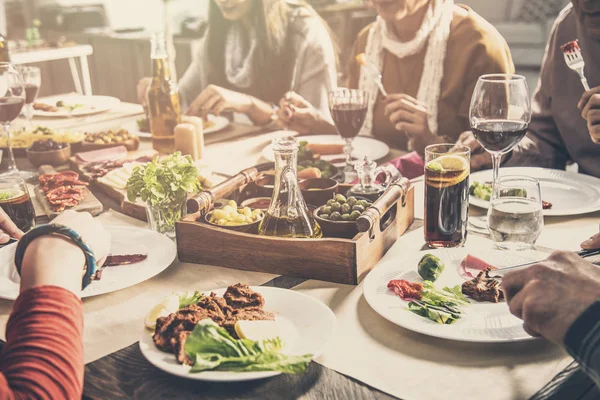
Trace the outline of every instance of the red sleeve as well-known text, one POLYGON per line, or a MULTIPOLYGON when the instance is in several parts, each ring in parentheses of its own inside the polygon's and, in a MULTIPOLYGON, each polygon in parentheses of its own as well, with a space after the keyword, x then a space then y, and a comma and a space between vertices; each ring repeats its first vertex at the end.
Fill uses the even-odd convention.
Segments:
POLYGON ((13 311, 7 325, 6 335, 7 341, 0 356, 0 399, 34 398, 39 399, 80 399, 82 395, 84 366, 83 357, 83 308, 81 300, 68 290, 54 286, 42 286, 32 288, 20 294, 15 303, 13 311))

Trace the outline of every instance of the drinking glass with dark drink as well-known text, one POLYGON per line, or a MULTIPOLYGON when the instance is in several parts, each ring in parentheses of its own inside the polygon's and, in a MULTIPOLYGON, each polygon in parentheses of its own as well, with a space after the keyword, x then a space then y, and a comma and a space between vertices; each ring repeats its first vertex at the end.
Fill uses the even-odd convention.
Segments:
POLYGON ((35 226, 35 211, 25 182, 21 179, 17 177, 0 178, 0 206, 17 226, 20 229, 24 232, 26 232, 35 226))
POLYGON ((9 158, 8 163, 8 171, 0 175, 18 175, 25 179, 31 177, 31 173, 22 172, 17 169, 11 144, 10 124, 19 116, 25 103, 25 93, 23 81, 21 75, 11 63, 0 63, 0 125, 1 123, 7 136, 7 145, 9 158))
POLYGON ((470 110, 470 124, 475 137, 483 147, 491 154, 493 162, 493 184, 497 183, 498 173, 502 155, 512 150, 523 138, 526 134, 531 117, 531 107, 529 91, 525 77, 519 75, 505 74, 492 74, 481 76, 476 84, 471 101, 470 110))
POLYGON ((25 94, 25 115, 27 119, 29 127, 32 127, 33 109, 33 105, 38 95, 41 85, 41 73, 40 68, 29 66, 19 66, 17 69, 23 78, 25 94))
POLYGON ((349 183, 356 179, 356 175, 352 160, 352 143, 354 139, 359 133, 366 117, 368 104, 368 94, 364 91, 355 89, 339 88, 329 92, 329 105, 332 117, 338 132, 346 142, 344 149, 346 161, 346 165, 344 171, 344 182, 349 183))
POLYGON ((470 149, 466 146, 458 146, 451 144, 438 144, 425 147, 425 219, 424 223, 425 229, 425 241, 429 247, 436 248, 458 247, 464 245, 467 237, 470 160, 470 149))

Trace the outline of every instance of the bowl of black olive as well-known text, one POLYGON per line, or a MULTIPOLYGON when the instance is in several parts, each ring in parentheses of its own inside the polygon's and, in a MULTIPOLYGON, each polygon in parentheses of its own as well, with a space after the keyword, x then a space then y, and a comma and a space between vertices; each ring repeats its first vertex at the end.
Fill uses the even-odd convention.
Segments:
POLYGON ((27 157, 32 164, 37 167, 44 165, 48 165, 57 166, 66 164, 71 156, 71 146, 67 143, 56 142, 52 139, 43 139, 35 142, 26 150, 27 157))
POLYGON ((328 200, 326 204, 315 209, 313 213, 317 221, 321 227, 325 236, 330 237, 346 238, 350 239, 358 234, 358 229, 356 225, 356 221, 362 214, 372 203, 366 199, 362 199, 352 196, 346 197, 338 193, 334 198, 328 200))

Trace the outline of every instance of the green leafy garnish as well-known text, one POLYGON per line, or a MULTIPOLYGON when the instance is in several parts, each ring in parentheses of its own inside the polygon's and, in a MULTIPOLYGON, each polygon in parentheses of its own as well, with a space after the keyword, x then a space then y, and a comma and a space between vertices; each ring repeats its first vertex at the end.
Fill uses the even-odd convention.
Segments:
POLYGON ((201 299, 205 297, 204 294, 199 291, 196 291, 191 294, 190 293, 186 293, 179 295, 179 309, 186 307, 193 304, 197 304, 201 299))
POLYGON ((488 202, 491 198, 492 192, 492 186, 488 184, 484 183, 474 182, 469 189, 469 193, 473 196, 477 198, 481 199, 488 202))
POLYGON ((460 305, 470 304, 468 300, 462 293, 460 285, 457 285, 451 288, 445 286, 441 291, 436 288, 432 282, 428 281, 424 281, 421 293, 421 299, 411 301, 408 306, 409 311, 441 324, 451 324, 461 317, 460 305))
POLYGON ((134 202, 139 197, 151 207, 155 207, 161 212, 159 231, 168 231, 173 229, 176 223, 182 216, 182 205, 187 199, 188 193, 196 194, 201 188, 198 178, 198 171, 190 156, 183 156, 179 151, 160 160, 156 158, 150 163, 136 167, 127 183, 127 196, 129 201, 134 202))
POLYGON ((210 319, 199 321, 186 341, 184 349, 186 354, 195 362, 190 372, 200 372, 208 370, 229 371, 277 371, 289 374, 303 373, 312 359, 312 354, 292 356, 281 353, 282 343, 279 338, 269 340, 255 341, 247 339, 234 339, 225 329, 220 327, 210 319))

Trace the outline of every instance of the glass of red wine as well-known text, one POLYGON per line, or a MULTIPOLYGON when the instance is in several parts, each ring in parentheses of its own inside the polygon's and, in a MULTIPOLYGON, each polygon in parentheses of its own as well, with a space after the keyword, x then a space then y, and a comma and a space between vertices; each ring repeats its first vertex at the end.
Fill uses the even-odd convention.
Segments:
POLYGON ((329 105, 332 117, 338 132, 345 141, 345 145, 344 149, 346 161, 346 165, 344 171, 344 181, 348 183, 352 182, 357 177, 352 160, 352 143, 354 139, 359 133, 362 127, 367 113, 368 101, 368 94, 364 91, 356 89, 339 88, 329 92, 329 105))
POLYGON ((23 175, 22 178, 28 178, 32 174, 25 173, 21 173, 17 168, 11 144, 11 138, 10 125, 20 114, 25 103, 25 93, 23 81, 21 75, 12 64, 3 62, 0 65, 0 123, 3 127, 7 138, 7 148, 9 157, 8 164, 8 171, 0 175, 23 175))
POLYGON ((29 128, 32 128, 33 109, 33 105, 38 95, 41 84, 41 73, 40 68, 31 66, 19 66, 17 69, 23 78, 25 94, 25 115, 27 119, 29 128))
POLYGON ((479 78, 473 93, 470 106, 470 125, 475 137, 485 150, 491 154, 493 162, 493 187, 497 183, 499 168, 502 156, 512 150, 525 136, 531 119, 531 107, 529 89, 524 76, 511 74, 488 74, 479 78))

